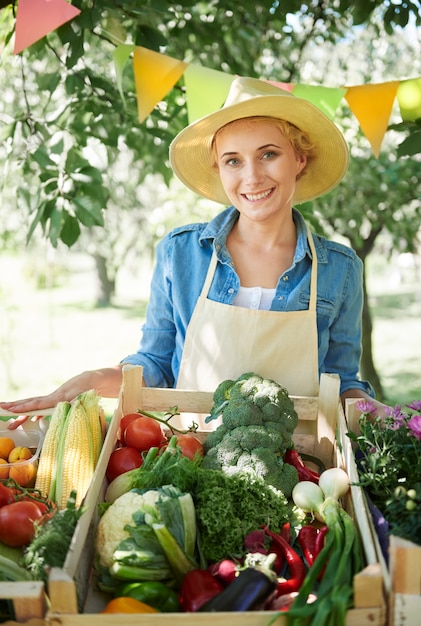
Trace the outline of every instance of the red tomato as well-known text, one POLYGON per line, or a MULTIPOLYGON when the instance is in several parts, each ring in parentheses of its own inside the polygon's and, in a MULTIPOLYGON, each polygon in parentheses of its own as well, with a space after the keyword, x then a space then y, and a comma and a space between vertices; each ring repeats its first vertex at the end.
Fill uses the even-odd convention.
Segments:
POLYGON ((164 436, 160 424, 152 418, 144 416, 141 416, 137 419, 132 421, 127 427, 124 432, 124 439, 127 446, 133 447, 140 451, 140 452, 149 450, 152 447, 159 447, 164 438, 164 436))
POLYGON ((122 443, 125 444, 124 435, 125 430, 130 423, 140 417, 140 413, 130 413, 125 415, 121 418, 118 436, 118 440, 122 443))
POLYGON ((182 455, 183 455, 193 460, 197 454, 203 457, 204 453, 203 446, 199 439, 193 435, 189 434, 182 434, 177 436, 177 446, 181 449, 182 455))
POLYGON ((143 461, 141 453, 136 449, 132 447, 127 447, 125 446, 114 450, 111 454, 108 463, 106 473, 107 480, 110 482, 121 474, 136 468, 140 467, 143 461))
POLYGON ((34 528, 34 523, 42 517, 41 509, 35 503, 27 501, 18 501, 4 506, 0 508, 0 541, 5 544, 12 547, 19 547, 29 544, 33 538, 35 533, 34 528))
POLYGON ((2 483, 0 481, 0 507, 1 507, 14 501, 14 494, 13 490, 7 487, 2 483))

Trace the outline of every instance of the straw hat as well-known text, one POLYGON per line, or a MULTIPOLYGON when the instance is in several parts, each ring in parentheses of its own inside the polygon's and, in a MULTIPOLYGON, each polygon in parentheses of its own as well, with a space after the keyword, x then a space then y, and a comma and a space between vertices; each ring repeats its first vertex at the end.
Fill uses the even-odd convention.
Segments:
POLYGON ((342 134, 332 121, 311 103, 271 84, 254 78, 242 77, 234 79, 224 106, 220 109, 190 124, 177 135, 170 146, 170 161, 174 172, 185 185, 200 195, 225 205, 231 204, 222 187, 218 173, 212 166, 211 144, 215 132, 228 123, 237 119, 255 116, 268 116, 288 121, 308 133, 311 142, 315 148, 315 156, 307 166, 304 175, 297 181, 294 203, 301 203, 315 198, 326 193, 335 187, 345 175, 348 165, 349 155, 347 145, 342 134))

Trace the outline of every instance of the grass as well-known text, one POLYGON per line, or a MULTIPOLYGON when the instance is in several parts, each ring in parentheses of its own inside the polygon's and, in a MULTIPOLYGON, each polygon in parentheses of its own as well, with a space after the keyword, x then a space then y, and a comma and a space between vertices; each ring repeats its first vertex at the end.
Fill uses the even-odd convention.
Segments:
MULTIPOLYGON (((17 258, 0 257, 0 294, 3 309, 0 330, 0 374, 2 383, 0 398, 6 400, 47 393, 72 376, 83 370, 115 364, 126 355, 136 351, 148 296, 149 270, 135 277, 123 272, 117 286, 117 294, 113 307, 96 309, 95 272, 91 259, 71 252, 63 259, 46 259, 21 256, 17 258)), ((413 277, 400 283, 390 280, 391 268, 383 264, 380 269, 375 266, 370 269, 369 278, 370 304, 374 320, 373 341, 374 357, 389 404, 404 403, 421 398, 421 290, 419 278, 413 277)))

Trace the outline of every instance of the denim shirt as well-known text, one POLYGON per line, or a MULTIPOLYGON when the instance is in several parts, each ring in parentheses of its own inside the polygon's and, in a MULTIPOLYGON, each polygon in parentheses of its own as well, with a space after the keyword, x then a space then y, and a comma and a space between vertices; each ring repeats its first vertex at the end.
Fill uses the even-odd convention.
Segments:
MULTIPOLYGON (((139 347, 136 353, 125 358, 122 362, 143 366, 145 384, 155 387, 174 387, 177 380, 187 328, 205 280, 213 250, 217 252, 218 263, 208 297, 225 304, 232 304, 239 289, 240 282, 226 245, 227 237, 239 215, 234 206, 224 210, 208 223, 195 223, 175 228, 158 243, 155 269, 152 277, 151 292, 139 347)), ((371 385, 359 379, 358 375, 361 352, 362 275, 362 262, 350 248, 314 234, 318 265, 317 317, 319 373, 338 373, 341 380, 341 393, 349 389, 360 388, 372 394, 371 385)), ((297 243, 292 266, 280 276, 271 308, 274 311, 308 310, 311 269, 311 253, 308 245, 305 221, 300 213, 294 208, 293 216, 297 232, 297 243)))

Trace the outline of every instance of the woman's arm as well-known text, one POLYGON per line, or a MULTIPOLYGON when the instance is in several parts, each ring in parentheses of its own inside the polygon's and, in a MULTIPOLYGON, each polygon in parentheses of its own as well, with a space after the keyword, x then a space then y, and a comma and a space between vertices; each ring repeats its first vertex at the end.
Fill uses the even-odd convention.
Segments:
POLYGON ((111 398, 118 396, 122 381, 122 365, 115 365, 117 366, 94 370, 86 371, 71 378, 51 393, 43 396, 38 396, 7 402, 0 402, 0 408, 18 415, 17 419, 8 427, 14 429, 28 419, 27 412, 41 411, 40 415, 33 419, 41 418, 43 410, 55 407, 59 402, 64 401, 72 402, 78 395, 90 389, 94 389, 99 396, 111 398))

